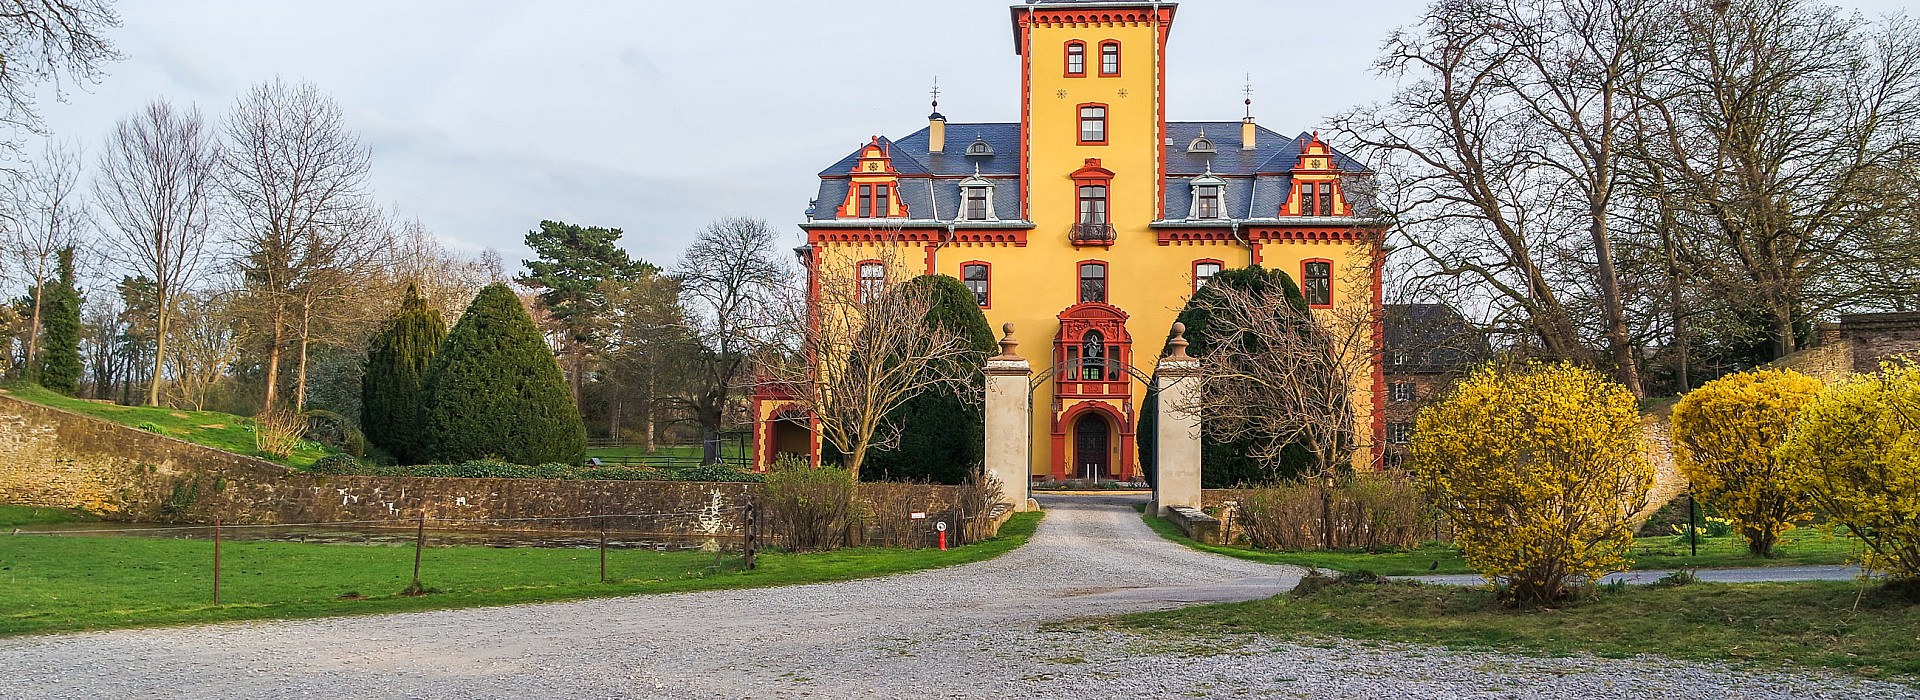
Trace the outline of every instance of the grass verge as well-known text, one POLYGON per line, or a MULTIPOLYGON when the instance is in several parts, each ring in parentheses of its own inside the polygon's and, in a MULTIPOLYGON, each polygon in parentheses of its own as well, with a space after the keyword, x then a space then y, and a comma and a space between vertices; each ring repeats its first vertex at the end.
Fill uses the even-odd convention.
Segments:
POLYGON ((7 395, 30 402, 167 436, 221 450, 274 462, 303 470, 331 452, 315 443, 303 440, 288 457, 281 459, 262 454, 255 447, 252 418, 219 412, 178 410, 164 407, 128 406, 77 399, 30 384, 14 384, 2 390, 7 395))
POLYGON ((26 506, 0 505, 0 526, 9 528, 30 525, 54 524, 73 522, 88 522, 97 520, 98 518, 80 509, 66 509, 26 506))
POLYGON ((1336 583, 1309 593, 1283 595, 1264 600, 1104 618, 1091 624, 1128 630, 1210 637, 1250 633, 1279 638, 1314 636, 1426 644, 1453 648, 1558 655, 1585 653, 1608 657, 1654 654, 1680 659, 1723 662, 1764 667, 1809 666, 1842 669, 1866 677, 1920 676, 1920 609, 1911 596, 1850 582, 1738 584, 1697 583, 1685 586, 1604 588, 1580 603, 1557 609, 1521 611, 1501 607, 1488 589, 1397 582, 1388 584, 1336 583))
MULTIPOLYGON (((1845 564, 1856 553, 1854 542, 1825 528, 1799 528, 1784 535, 1772 558, 1757 558, 1747 553, 1743 540, 1736 537, 1703 539, 1698 556, 1691 555, 1685 545, 1677 543, 1674 536, 1637 537, 1631 557, 1632 569, 1721 568, 1845 564)), ((1432 542, 1415 549, 1389 552, 1321 551, 1283 551, 1261 550, 1242 545, 1215 545, 1197 542, 1184 536, 1174 524, 1156 516, 1142 515, 1149 527, 1165 538, 1194 549, 1257 562, 1301 566, 1345 572, 1366 571, 1385 576, 1476 573, 1463 561, 1457 548, 1432 542)))
POLYGON ((227 542, 222 545, 222 605, 210 604, 212 547, 209 541, 115 536, 0 536, 0 635, 264 619, 289 619, 544 602, 593 597, 759 587, 847 580, 962 564, 992 558, 1024 544, 1038 526, 1040 513, 1014 514, 996 538, 947 550, 864 548, 810 554, 762 553, 755 571, 738 570, 738 555, 727 555, 717 567, 715 555, 696 552, 608 551, 608 583, 599 583, 598 552, 591 549, 498 548, 470 545, 426 549, 420 577, 433 594, 411 597, 399 595, 410 584, 414 552, 411 547, 265 542, 227 542))

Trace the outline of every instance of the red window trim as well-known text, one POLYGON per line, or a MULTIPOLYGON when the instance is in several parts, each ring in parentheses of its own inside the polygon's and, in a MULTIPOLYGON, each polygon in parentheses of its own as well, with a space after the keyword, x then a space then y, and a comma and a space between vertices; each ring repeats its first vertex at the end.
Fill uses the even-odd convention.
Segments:
POLYGON ((960 263, 959 267, 960 275, 963 287, 966 283, 965 272, 967 267, 975 265, 984 266, 987 270, 986 286, 987 294, 987 302, 978 307, 982 309, 990 309, 993 296, 993 287, 992 283, 993 277, 992 266, 990 262, 979 260, 970 260, 960 263))
POLYGON ((1201 284, 1197 268, 1203 264, 1212 264, 1220 266, 1222 273, 1226 269, 1223 261, 1216 259, 1207 258, 1209 259, 1198 259, 1193 261, 1191 268, 1192 291, 1196 293, 1200 290, 1201 284))
POLYGON ((1310 308, 1324 309, 1333 307, 1333 302, 1335 295, 1333 274, 1334 270, 1334 260, 1323 258, 1309 258, 1301 261, 1300 266, 1300 283, 1303 299, 1306 295, 1307 265, 1311 263, 1326 263, 1328 267, 1327 284, 1327 304, 1313 304, 1310 299, 1308 300, 1310 308))
POLYGON ((1119 40, 1110 39, 1100 42, 1099 47, 1100 66, 1099 75, 1103 77, 1115 77, 1121 75, 1121 49, 1119 40), (1113 47, 1115 59, 1114 71, 1110 73, 1106 71, 1104 58, 1108 47, 1113 47))
POLYGON ((1084 303, 1093 303, 1080 300, 1080 268, 1084 265, 1097 263, 1103 270, 1102 279, 1104 283, 1104 299, 1097 303, 1111 304, 1111 298, 1113 289, 1112 282, 1111 267, 1108 261, 1097 259, 1084 259, 1075 263, 1073 267, 1073 284, 1075 304, 1084 303))
POLYGON ((865 267, 870 264, 879 266, 881 270, 881 285, 883 291, 886 284, 887 276, 887 267, 885 261, 878 259, 864 259, 856 262, 854 268, 854 282, 856 298, 863 302, 866 300, 862 298, 864 279, 862 274, 865 267))
POLYGON ((1110 128, 1110 107, 1107 103, 1089 102, 1076 105, 1075 110, 1076 118, 1074 122, 1077 145, 1107 145, 1111 139, 1110 128), (1089 107, 1098 107, 1102 109, 1101 128, 1102 140, 1096 141, 1083 140, 1085 131, 1083 121, 1082 110, 1089 107))
POLYGON ((1087 53, 1085 41, 1074 39, 1068 41, 1063 47, 1063 77, 1084 77, 1088 74, 1086 70, 1089 57, 1087 53), (1071 51, 1073 46, 1078 46, 1081 50, 1081 69, 1078 73, 1071 70, 1071 51))

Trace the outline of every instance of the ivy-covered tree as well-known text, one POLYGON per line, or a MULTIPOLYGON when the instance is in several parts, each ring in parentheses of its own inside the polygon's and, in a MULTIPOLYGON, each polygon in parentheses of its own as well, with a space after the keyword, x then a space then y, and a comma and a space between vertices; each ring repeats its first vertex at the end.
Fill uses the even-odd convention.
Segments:
POLYGON ((74 250, 70 245, 58 253, 57 275, 41 294, 41 348, 35 360, 34 374, 41 386, 68 395, 74 395, 78 390, 83 368, 79 347, 81 299, 74 284, 74 250))
MULTIPOLYGON (((1202 413, 1202 484, 1204 488, 1228 488, 1297 477, 1313 469, 1314 460, 1310 451, 1302 445, 1285 446, 1277 469, 1269 471, 1248 455, 1255 452, 1248 438, 1229 439, 1218 425, 1212 425, 1202 413)), ((1304 313, 1309 308, 1295 281, 1284 271, 1254 266, 1220 271, 1189 300, 1175 320, 1185 325, 1184 337, 1189 343, 1188 354, 1204 359, 1219 330, 1213 327, 1209 308, 1215 307, 1219 286, 1231 286, 1248 291, 1267 293, 1276 288, 1294 308, 1304 313)), ((1149 388, 1139 415, 1136 442, 1143 466, 1151 480, 1156 455, 1157 393, 1149 388)))
POLYGON ((421 399, 422 385, 432 359, 439 351, 446 336, 446 328, 438 310, 431 308, 413 284, 409 284, 400 310, 381 333, 372 340, 362 381, 361 426, 367 441, 385 450, 402 464, 414 464, 425 458, 425 445, 421 430, 421 399))
POLYGON ((947 390, 926 391, 907 399, 888 413, 886 419, 900 430, 899 444, 889 449, 871 451, 862 465, 862 480, 910 480, 949 484, 963 483, 984 460, 984 408, 978 396, 983 390, 980 367, 997 349, 996 339, 973 293, 958 280, 947 275, 924 275, 909 281, 905 285, 926 289, 932 300, 924 325, 928 328, 940 327, 967 341, 971 354, 936 371, 950 372, 970 379, 965 391, 972 401, 947 390))
POLYGON ((584 460, 586 437, 583 421, 555 358, 517 296, 505 285, 497 283, 484 287, 449 334, 442 349, 431 361, 422 389, 421 427, 430 460, 452 463, 491 456, 519 464, 563 463, 576 465, 584 460))

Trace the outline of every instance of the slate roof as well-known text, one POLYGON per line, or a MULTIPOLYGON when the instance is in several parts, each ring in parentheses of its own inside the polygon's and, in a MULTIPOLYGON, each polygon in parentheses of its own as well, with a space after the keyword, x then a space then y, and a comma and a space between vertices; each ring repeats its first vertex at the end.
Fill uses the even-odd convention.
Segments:
MULTIPOLYGON (((1256 150, 1241 150, 1241 121, 1169 122, 1164 156, 1168 171, 1164 208, 1165 220, 1185 220, 1192 202, 1191 181, 1209 170, 1226 183, 1225 211, 1230 219, 1274 218, 1291 191, 1290 172, 1313 134, 1304 132, 1291 139, 1257 125, 1256 150), (1189 144, 1203 133, 1215 146, 1215 153, 1188 153, 1189 144)), ((954 220, 959 206, 959 181, 977 173, 994 183, 994 209, 1002 221, 1014 220, 1019 214, 1020 124, 1010 122, 991 123, 948 123, 943 153, 929 153, 929 129, 923 128, 899 140, 880 137, 880 143, 889 149, 895 170, 900 174, 900 195, 912 211, 912 220, 954 220), (964 155, 968 146, 977 140, 986 143, 995 154, 987 157, 964 155)), ((834 219, 834 209, 846 198, 849 174, 856 164, 863 145, 819 173, 822 179, 811 216, 816 221, 834 219)), ((1367 166, 1335 150, 1334 161, 1341 170, 1356 174, 1369 173, 1367 166)))
POLYGON ((1464 370, 1493 356, 1485 336, 1457 311, 1445 304, 1388 304, 1383 307, 1383 341, 1387 357, 1386 372, 1390 374, 1407 373, 1434 373, 1464 370), (1406 362, 1395 362, 1403 357, 1406 362))

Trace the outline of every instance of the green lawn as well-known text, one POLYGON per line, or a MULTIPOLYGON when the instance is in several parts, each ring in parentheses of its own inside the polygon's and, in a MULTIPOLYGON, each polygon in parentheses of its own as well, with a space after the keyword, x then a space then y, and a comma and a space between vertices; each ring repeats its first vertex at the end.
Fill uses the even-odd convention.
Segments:
POLYGON ((0 390, 10 396, 31 402, 132 427, 147 429, 162 435, 226 451, 268 460, 303 470, 331 452, 316 443, 304 440, 288 458, 278 459, 262 454, 255 449, 251 418, 218 412, 177 410, 163 407, 128 406, 74 399, 34 385, 16 384, 0 390))
POLYGON ((1487 589, 1399 583, 1388 584, 1336 584, 1308 593, 1283 595, 1264 600, 1122 616, 1090 624, 1204 638, 1256 633, 1283 639, 1322 636, 1558 655, 1585 652, 1607 657, 1654 654, 1675 658, 1773 666, 1814 666, 1844 669, 1869 677, 1920 676, 1920 608, 1912 598, 1851 582, 1732 584, 1605 588, 1588 600, 1557 609, 1522 611, 1502 607, 1487 589))
POLYGON ((0 505, 0 527, 10 528, 31 525, 54 524, 59 523, 96 521, 97 517, 78 509, 65 509, 24 506, 0 505))
POLYGON ((865 548, 813 554, 762 553, 755 571, 737 571, 738 555, 727 555, 717 569, 715 555, 696 552, 608 551, 609 584, 600 584, 597 550, 453 546, 426 549, 422 566, 422 583, 439 592, 414 598, 398 595, 411 582, 413 547, 265 542, 227 542, 222 545, 222 605, 210 604, 212 545, 210 541, 108 536, 0 535, 0 635, 257 619, 284 619, 512 604, 619 595, 768 586, 852 579, 972 562, 997 556, 1023 544, 1036 529, 1041 514, 1021 513, 1005 524, 997 538, 949 550, 865 548))
MULTIPOLYGON (((1755 558, 1746 552, 1744 541, 1737 537, 1708 538, 1701 542, 1698 556, 1691 556, 1687 547, 1672 536, 1637 537, 1633 550, 1632 569, 1710 568, 1831 564, 1845 564, 1856 550, 1852 539, 1837 535, 1825 528, 1800 528, 1786 534, 1771 558, 1755 558)), ((1258 550, 1242 545, 1215 545, 1199 543, 1184 537, 1172 523, 1154 516, 1143 516, 1149 526, 1162 536, 1195 549, 1263 563, 1296 565, 1346 572, 1363 570, 1386 576, 1476 573, 1464 563, 1456 547, 1431 542, 1416 549, 1392 552, 1310 551, 1282 551, 1258 550)))
MULTIPOLYGON (((618 447, 589 447, 586 452, 588 458, 643 460, 649 457, 668 457, 690 459, 696 459, 702 456, 701 445, 658 445, 655 452, 649 454, 642 445, 626 445, 618 447)), ((740 458, 744 456, 743 447, 734 442, 722 442, 722 456, 726 458, 740 458)))

